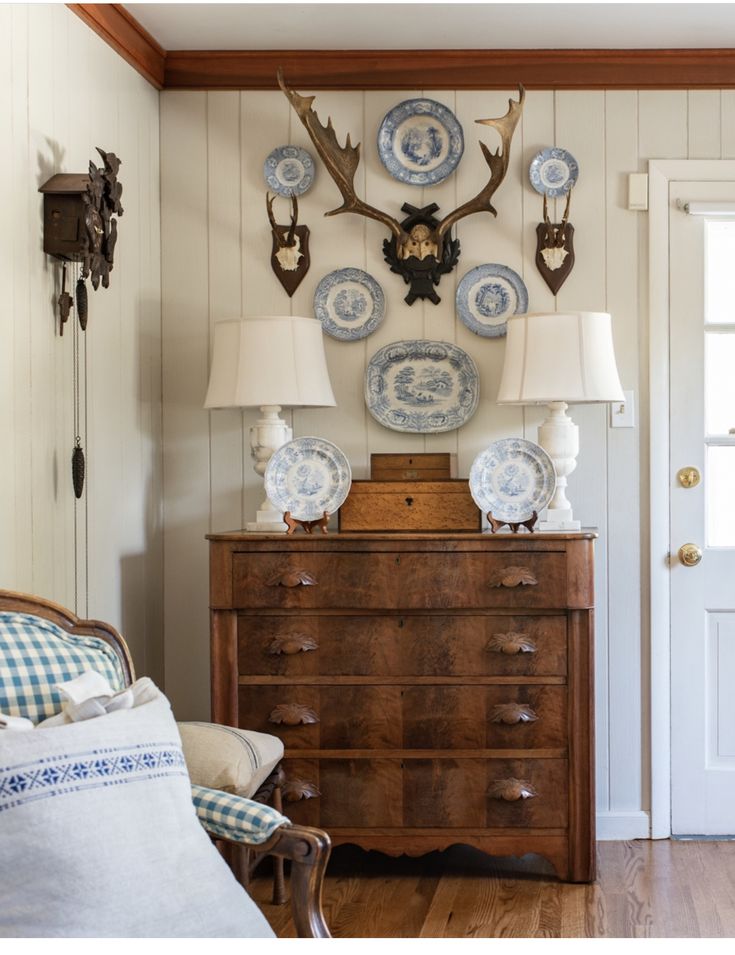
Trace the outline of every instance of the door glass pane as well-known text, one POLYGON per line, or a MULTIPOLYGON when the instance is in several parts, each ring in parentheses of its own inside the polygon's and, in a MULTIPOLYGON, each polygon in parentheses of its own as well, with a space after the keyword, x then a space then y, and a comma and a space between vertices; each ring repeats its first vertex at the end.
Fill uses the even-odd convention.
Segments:
POLYGON ((707 544, 716 547, 735 546, 735 445, 726 447, 708 447, 707 452, 707 468, 706 475, 707 497, 707 544))
POLYGON ((735 260, 735 220, 710 220, 705 222, 706 234, 705 298, 705 322, 714 324, 735 323, 735 270, 732 265, 735 260))
POLYGON ((705 410, 706 432, 710 435, 725 435, 735 428, 735 333, 706 332, 705 337, 705 388, 706 406, 705 410))

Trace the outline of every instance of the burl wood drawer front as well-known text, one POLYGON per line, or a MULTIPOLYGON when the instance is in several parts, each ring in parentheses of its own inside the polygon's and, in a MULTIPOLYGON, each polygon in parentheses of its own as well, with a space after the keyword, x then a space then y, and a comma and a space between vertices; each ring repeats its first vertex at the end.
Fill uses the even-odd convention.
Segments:
POLYGON ((452 686, 344 685, 334 687, 289 685, 240 687, 239 720, 242 727, 279 736, 289 751, 304 749, 355 749, 359 750, 402 749, 549 749, 562 750, 566 747, 567 687, 555 685, 452 686))
POLYGON ((238 608, 346 609, 351 608, 397 609, 488 608, 563 608, 566 603, 566 559, 562 552, 441 552, 399 553, 323 552, 317 553, 264 551, 256 553, 237 553, 233 555, 233 603, 238 608))
POLYGON ((298 676, 564 676, 567 671, 566 636, 566 616, 507 615, 323 616, 304 614, 288 616, 242 615, 238 619, 238 670, 241 675, 298 676))
POLYGON ((332 759, 310 760, 287 759, 284 764, 286 779, 284 812, 293 822, 326 828, 410 827, 443 828, 566 828, 568 821, 567 760, 444 759, 332 759))

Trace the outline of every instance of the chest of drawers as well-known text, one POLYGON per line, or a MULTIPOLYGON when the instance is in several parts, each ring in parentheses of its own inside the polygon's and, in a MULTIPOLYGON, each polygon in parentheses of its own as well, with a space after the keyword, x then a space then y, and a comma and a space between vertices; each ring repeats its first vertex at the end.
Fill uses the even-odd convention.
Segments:
POLYGON ((562 879, 584 882, 594 879, 593 706, 593 531, 555 535, 423 534, 344 534, 284 537, 233 533, 210 535, 212 718, 217 722, 280 735, 286 747, 285 813, 295 822, 326 828, 335 844, 348 842, 394 855, 422 853, 461 842, 495 855, 539 854, 551 861, 562 879))

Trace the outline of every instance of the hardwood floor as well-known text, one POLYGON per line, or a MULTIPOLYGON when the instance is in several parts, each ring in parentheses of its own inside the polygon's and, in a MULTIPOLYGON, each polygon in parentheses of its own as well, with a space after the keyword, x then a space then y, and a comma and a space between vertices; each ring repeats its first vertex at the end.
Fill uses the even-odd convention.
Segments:
MULTIPOLYGON (((455 847, 443 853, 432 853, 421 858, 391 858, 345 845, 334 850, 326 878, 323 909, 334 937, 615 937, 735 937, 735 842, 679 841, 599 842, 598 846, 599 876, 595 885, 561 884, 539 858, 494 860, 465 847, 455 847)), ((277 907, 269 904, 272 882, 265 872, 254 879, 251 890, 279 937, 294 937, 289 905, 277 907)))

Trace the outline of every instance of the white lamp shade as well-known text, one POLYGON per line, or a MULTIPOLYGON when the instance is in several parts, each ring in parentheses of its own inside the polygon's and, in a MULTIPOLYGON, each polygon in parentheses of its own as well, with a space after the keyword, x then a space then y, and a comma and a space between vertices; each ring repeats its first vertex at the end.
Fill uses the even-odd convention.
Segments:
POLYGON ((598 312, 563 312, 559 313, 535 313, 513 316, 508 320, 505 359, 497 403, 531 404, 563 401, 569 403, 623 401, 624 397, 618 375, 614 353, 610 314, 598 312))
POLYGON ((259 316, 216 323, 210 377, 204 408, 213 408, 277 406, 294 407, 336 405, 330 382, 324 348, 321 322, 312 318, 285 316, 259 316))

